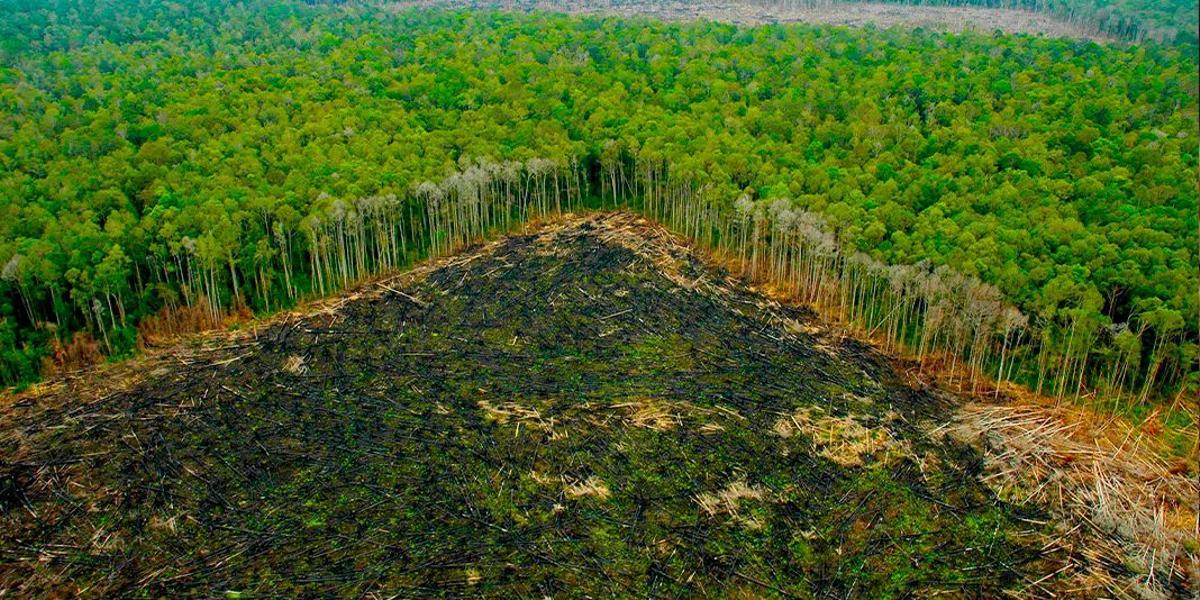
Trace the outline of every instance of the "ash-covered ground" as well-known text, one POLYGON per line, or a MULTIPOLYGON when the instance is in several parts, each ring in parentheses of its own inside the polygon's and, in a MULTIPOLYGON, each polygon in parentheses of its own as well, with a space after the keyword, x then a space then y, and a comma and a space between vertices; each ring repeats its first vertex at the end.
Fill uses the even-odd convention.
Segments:
POLYGON ((980 482, 981 458, 977 451, 925 433, 948 418, 951 402, 904 385, 885 359, 862 345, 826 335, 800 310, 779 306, 698 259, 661 230, 625 213, 568 218, 369 285, 310 314, 280 318, 253 332, 223 334, 116 369, 26 394, 0 408, 0 589, 21 597, 53 594, 179 596, 224 594, 378 596, 846 596, 919 595, 985 596, 1054 590, 1064 558, 1045 549, 1053 528, 1042 515, 1001 502, 980 482))

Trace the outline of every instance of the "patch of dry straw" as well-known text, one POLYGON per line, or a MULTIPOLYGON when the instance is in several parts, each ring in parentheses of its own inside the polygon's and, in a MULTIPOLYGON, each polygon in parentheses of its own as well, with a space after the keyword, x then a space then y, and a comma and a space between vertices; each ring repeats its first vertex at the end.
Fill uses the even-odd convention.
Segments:
POLYGON ((1116 419, 1104 419, 1081 408, 1026 405, 993 405, 969 404, 962 409, 953 423, 942 428, 961 441, 982 444, 986 463, 985 482, 1004 499, 1017 503, 1031 502, 1047 507, 1067 522, 1081 524, 1065 534, 1057 543, 1075 545, 1074 551, 1087 560, 1076 577, 1084 595, 1105 591, 1128 597, 1157 598, 1200 584, 1200 558, 1197 554, 1198 527, 1197 514, 1200 490, 1193 467, 1166 462, 1153 439, 1116 419), (1128 568, 1134 575, 1115 575, 1128 568))

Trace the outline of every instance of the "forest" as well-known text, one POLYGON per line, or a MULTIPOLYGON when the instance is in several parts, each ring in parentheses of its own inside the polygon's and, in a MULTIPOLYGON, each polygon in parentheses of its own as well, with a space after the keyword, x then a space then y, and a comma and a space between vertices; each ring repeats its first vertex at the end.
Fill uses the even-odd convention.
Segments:
MULTIPOLYGON (((739 262, 750 279, 773 283, 893 346, 963 364, 976 377, 1016 381, 1058 398, 1093 394, 1134 405, 1182 397, 1200 385, 1197 363, 1197 61, 1193 45, 1171 43, 1111 44, 1034 37, 769 25, 742 27, 712 22, 662 23, 644 19, 396 9, 385 4, 313 5, 297 2, 118 3, 57 0, 48 3, 8 2, 0 33, 0 381, 13 386, 101 357, 121 357, 171 334, 214 325, 231 313, 269 313, 516 226, 531 218, 567 210, 626 207, 654 217, 714 253, 739 262)), ((1139 3, 1110 3, 1114 15, 1139 3)))

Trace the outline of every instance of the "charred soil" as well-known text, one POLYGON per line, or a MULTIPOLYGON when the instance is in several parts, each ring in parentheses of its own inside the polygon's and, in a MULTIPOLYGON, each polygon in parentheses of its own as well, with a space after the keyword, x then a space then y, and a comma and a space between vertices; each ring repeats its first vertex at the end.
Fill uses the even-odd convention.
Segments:
POLYGON ((702 595, 801 596, 976 594, 1054 590, 1069 560, 1051 543, 1055 528, 1043 514, 999 500, 981 481, 982 455, 950 437, 927 434, 953 412, 953 401, 904 384, 886 359, 863 345, 823 333, 805 311, 776 304, 701 261, 664 231, 620 212, 563 219, 372 284, 308 314, 277 318, 256 331, 213 336, 120 370, 53 385, 6 401, 0 416, 0 588, 19 595, 212 595, 226 592, 358 596, 377 591, 403 595, 596 596, 702 595))

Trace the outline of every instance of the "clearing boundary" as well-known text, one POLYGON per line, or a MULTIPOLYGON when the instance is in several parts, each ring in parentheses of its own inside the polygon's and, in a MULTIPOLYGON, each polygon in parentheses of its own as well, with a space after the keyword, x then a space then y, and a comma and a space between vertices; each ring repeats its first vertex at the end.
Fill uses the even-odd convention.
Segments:
POLYGON ((668 21, 685 21, 701 19, 745 25, 757 25, 771 23, 800 23, 814 25, 827 25, 925 28, 938 31, 990 33, 996 31, 1088 40, 1103 43, 1116 42, 1114 38, 1082 25, 1068 22, 1050 15, 1016 9, 957 6, 912 5, 876 2, 831 2, 816 6, 793 5, 745 0, 599 0, 583 3, 566 0, 417 0, 396 2, 397 6, 405 8, 437 8, 492 9, 526 12, 535 10, 559 12, 575 15, 643 16, 668 21))

